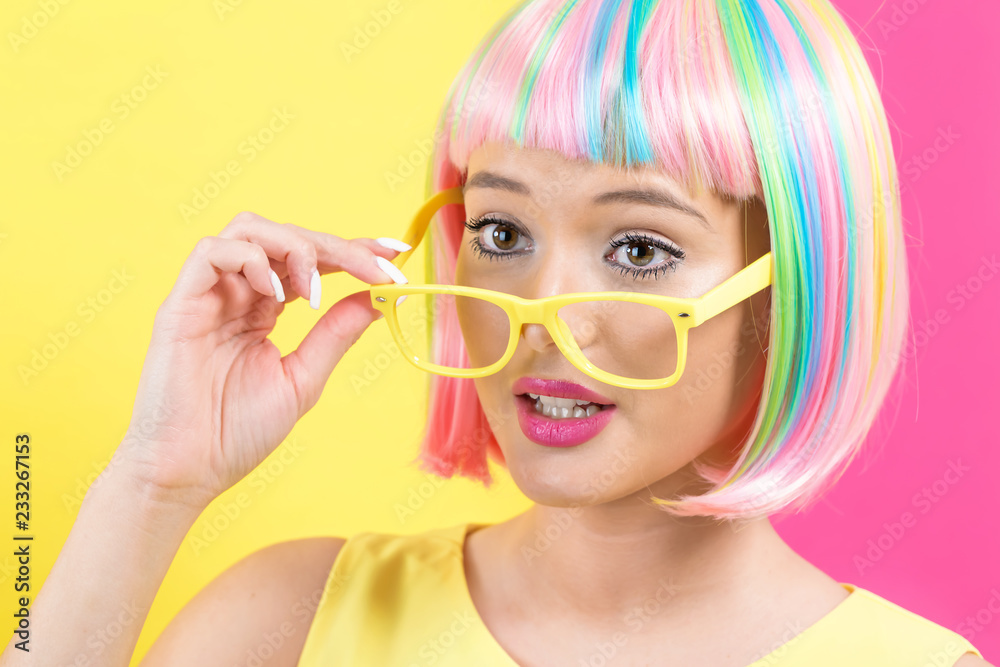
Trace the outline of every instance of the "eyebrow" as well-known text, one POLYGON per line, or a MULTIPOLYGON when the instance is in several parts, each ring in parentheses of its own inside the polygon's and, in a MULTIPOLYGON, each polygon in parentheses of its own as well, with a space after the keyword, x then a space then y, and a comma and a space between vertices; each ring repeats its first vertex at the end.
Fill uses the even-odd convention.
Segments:
MULTIPOLYGON (((592 203, 596 205, 602 205, 614 203, 637 203, 675 210, 695 218, 711 233, 717 233, 701 212, 689 206, 666 191, 653 189, 625 189, 602 193, 593 198, 592 203)), ((522 182, 488 171, 478 171, 463 185, 463 193, 474 188, 494 189, 525 196, 531 196, 531 189, 522 182)))

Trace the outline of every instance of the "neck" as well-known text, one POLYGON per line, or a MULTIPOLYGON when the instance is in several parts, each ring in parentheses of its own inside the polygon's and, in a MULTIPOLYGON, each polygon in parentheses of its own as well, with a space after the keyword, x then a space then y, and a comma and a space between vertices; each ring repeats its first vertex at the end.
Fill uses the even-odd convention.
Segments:
POLYGON ((566 610, 575 620, 607 622, 616 618, 626 622, 630 611, 658 609, 657 615, 666 621, 682 617, 679 611, 712 604, 723 596, 746 594, 757 595, 781 570, 781 566, 794 552, 780 539, 767 517, 736 525, 700 517, 674 517, 634 496, 616 502, 582 508, 559 508, 536 505, 509 522, 510 538, 503 540, 509 550, 504 560, 524 588, 532 592, 532 605, 539 609, 566 610))

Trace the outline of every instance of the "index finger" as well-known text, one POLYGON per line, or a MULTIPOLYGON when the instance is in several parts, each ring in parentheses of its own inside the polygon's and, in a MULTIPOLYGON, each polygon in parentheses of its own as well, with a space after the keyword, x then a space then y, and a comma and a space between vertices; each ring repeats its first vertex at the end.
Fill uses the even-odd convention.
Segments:
MULTIPOLYGON (((285 264, 289 279, 294 291, 301 295, 313 297, 312 292, 319 290, 318 277, 313 275, 334 272, 342 270, 369 284, 381 284, 393 281, 376 263, 376 257, 392 258, 397 251, 380 246, 372 239, 347 239, 331 234, 311 230, 289 223, 278 223, 250 212, 243 212, 236 216, 228 226, 221 232, 220 236, 248 241, 261 246, 269 257, 285 264)), ((312 304, 319 299, 311 299, 312 304)))
POLYGON ((375 257, 381 257, 387 260, 392 260, 398 255, 399 251, 381 245, 374 238, 362 237, 347 239, 334 235, 305 228, 290 223, 286 225, 298 231, 308 238, 312 239, 316 247, 320 273, 329 273, 331 268, 337 271, 339 267, 369 284, 380 284, 394 282, 392 277, 385 273, 375 262, 375 257), (372 254, 368 257, 358 249, 363 247, 372 254), (370 271, 373 266, 376 272, 370 271))

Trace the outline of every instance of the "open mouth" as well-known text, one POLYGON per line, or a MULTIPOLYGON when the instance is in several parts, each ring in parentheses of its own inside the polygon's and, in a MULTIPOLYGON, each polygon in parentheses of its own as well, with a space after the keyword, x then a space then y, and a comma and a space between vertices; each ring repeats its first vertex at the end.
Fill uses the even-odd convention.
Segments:
POLYGON ((613 403, 608 405, 578 399, 560 398, 530 393, 517 395, 517 398, 530 405, 536 413, 554 420, 571 419, 582 419, 590 417, 606 409, 613 407, 613 403))

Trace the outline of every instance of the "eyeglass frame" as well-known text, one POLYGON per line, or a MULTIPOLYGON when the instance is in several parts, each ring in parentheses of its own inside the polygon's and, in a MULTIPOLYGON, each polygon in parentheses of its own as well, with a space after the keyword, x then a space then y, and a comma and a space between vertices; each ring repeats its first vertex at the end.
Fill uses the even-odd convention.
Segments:
MULTIPOLYGON (((543 324, 559 349, 574 366, 592 378, 614 386, 633 389, 658 389, 675 385, 685 369, 688 331, 772 284, 771 250, 700 297, 679 297, 620 291, 578 292, 531 299, 483 288, 456 285, 370 284, 371 305, 382 313, 393 337, 408 360, 419 369, 441 375, 460 378, 475 378, 491 375, 505 366, 515 353, 522 324, 543 324), (672 320, 676 334, 678 358, 675 372, 666 378, 650 380, 624 377, 597 368, 583 354, 565 321, 556 316, 562 306, 588 301, 622 301, 654 306, 666 312, 672 320), (420 359, 410 348, 403 335, 396 316, 397 298, 404 296, 429 293, 474 297, 495 304, 506 313, 510 324, 507 349, 499 360, 488 366, 474 369, 451 368, 420 359)), ((426 201, 416 213, 402 240, 412 248, 397 255, 391 263, 401 269, 423 239, 433 216, 446 205, 464 203, 463 187, 455 187, 438 192, 426 201)))

